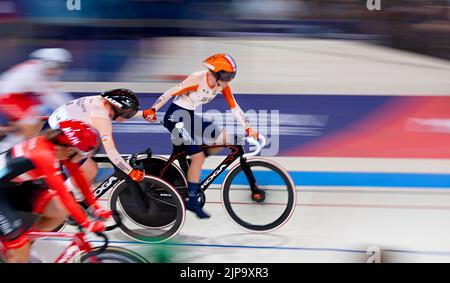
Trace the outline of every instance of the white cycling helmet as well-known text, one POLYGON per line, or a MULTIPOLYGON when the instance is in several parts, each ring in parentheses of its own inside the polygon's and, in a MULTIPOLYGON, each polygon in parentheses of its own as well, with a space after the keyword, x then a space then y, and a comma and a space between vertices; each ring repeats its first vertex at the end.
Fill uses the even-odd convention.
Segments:
POLYGON ((65 49, 61 48, 44 48, 36 50, 30 54, 30 59, 43 61, 47 66, 49 68, 60 68, 69 63, 72 62, 72 56, 70 52, 65 49))

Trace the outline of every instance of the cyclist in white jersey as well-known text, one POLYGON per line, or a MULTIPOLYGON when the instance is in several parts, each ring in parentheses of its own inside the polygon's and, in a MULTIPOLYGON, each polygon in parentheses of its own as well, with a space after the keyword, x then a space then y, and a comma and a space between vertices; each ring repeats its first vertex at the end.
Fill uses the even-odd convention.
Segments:
POLYGON ((181 83, 163 94, 150 109, 144 110, 143 114, 147 121, 156 121, 156 112, 168 102, 171 98, 175 97, 173 102, 166 112, 163 125, 170 131, 176 140, 179 136, 175 125, 179 122, 176 117, 182 118, 186 128, 186 132, 191 135, 190 139, 196 142, 184 146, 187 152, 191 157, 191 163, 187 173, 189 198, 186 204, 186 208, 196 213, 199 218, 209 218, 209 215, 204 212, 199 201, 199 183, 203 164, 207 155, 217 153, 223 149, 221 148, 210 149, 204 153, 200 147, 201 142, 197 142, 199 136, 203 136, 203 132, 215 129, 210 132, 215 134, 216 144, 223 144, 232 142, 231 137, 227 136, 224 132, 214 128, 214 124, 194 114, 194 110, 199 106, 211 102, 221 92, 237 120, 246 131, 246 135, 258 138, 258 133, 251 128, 243 112, 235 100, 230 88, 229 83, 235 76, 237 70, 236 63, 230 55, 226 54, 215 54, 204 61, 203 63, 209 70, 196 72, 190 75, 181 83), (201 124, 201 129, 196 128, 196 124, 201 124), (200 121, 199 123, 193 121, 200 121))
POLYGON ((57 80, 67 66, 72 60, 72 56, 67 50, 60 48, 45 48, 34 51, 30 55, 30 60, 24 62, 13 67, 0 76, 0 137, 0 152, 8 149, 25 139, 28 139, 37 135, 43 124, 39 116, 47 116, 60 105, 73 99, 69 94, 59 92, 53 84, 57 80))
MULTIPOLYGON (((135 94, 130 90, 124 89, 115 89, 102 93, 101 95, 84 97, 69 102, 59 107, 50 117, 48 123, 51 128, 56 129, 60 122, 72 119, 76 119, 89 124, 99 132, 103 146, 110 161, 118 168, 131 177, 134 181, 141 182, 144 176, 144 172, 138 169, 134 169, 125 161, 117 150, 113 139, 112 130, 112 121, 121 122, 140 114, 142 118, 142 111, 139 111, 139 101, 135 94)), ((83 164, 81 168, 87 179, 91 184, 98 172, 98 165, 89 157, 83 164)), ((78 192, 69 178, 66 184, 73 192, 78 192)))

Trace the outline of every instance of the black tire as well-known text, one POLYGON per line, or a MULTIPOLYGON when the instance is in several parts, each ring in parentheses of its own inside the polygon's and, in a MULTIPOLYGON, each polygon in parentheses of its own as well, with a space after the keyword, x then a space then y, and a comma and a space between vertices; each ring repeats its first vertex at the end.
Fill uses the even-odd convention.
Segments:
MULTIPOLYGON (((117 247, 107 247, 105 251, 94 257, 101 263, 149 263, 145 258, 134 252, 123 248, 117 247)), ((80 256, 79 263, 90 263, 90 257, 91 257, 89 253, 85 253, 80 256)), ((97 251, 100 248, 93 248, 93 252, 97 251)))
POLYGON ((112 193, 110 199, 110 207, 112 211, 116 211, 123 215, 122 222, 119 228, 129 236, 136 240, 151 243, 163 242, 172 238, 180 231, 184 223, 186 215, 185 210, 184 201, 176 189, 162 179, 152 176, 145 176, 143 182, 133 185, 123 181, 120 182, 112 193), (145 197, 144 201, 149 206, 143 211, 136 203, 131 190, 136 190, 137 185, 145 197))
POLYGON ((235 224, 248 231, 255 232, 269 232, 277 229, 284 225, 292 215, 296 206, 296 188, 289 175, 281 166, 271 161, 260 158, 254 158, 247 161, 248 165, 254 174, 259 188, 264 190, 265 195, 262 199, 257 201, 253 200, 250 187, 247 182, 245 175, 240 164, 233 167, 225 178, 222 188, 222 203, 225 210, 235 224), (271 203, 271 196, 275 198, 280 195, 284 202, 271 203), (261 168, 264 170, 255 174, 257 168, 261 168), (263 184, 263 180, 269 184, 265 188, 263 184), (274 187, 272 182, 279 184, 274 187), (273 212, 274 209, 280 212, 273 212), (277 177, 276 181, 273 177, 277 177), (253 222, 261 222, 256 224, 253 222))
POLYGON ((167 165, 167 159, 163 157, 158 156, 154 156, 143 161, 146 174, 158 177, 166 181, 172 185, 181 195, 185 200, 188 196, 187 188, 188 184, 186 177, 183 172, 181 168, 172 162, 161 177, 161 173, 162 169, 167 165))

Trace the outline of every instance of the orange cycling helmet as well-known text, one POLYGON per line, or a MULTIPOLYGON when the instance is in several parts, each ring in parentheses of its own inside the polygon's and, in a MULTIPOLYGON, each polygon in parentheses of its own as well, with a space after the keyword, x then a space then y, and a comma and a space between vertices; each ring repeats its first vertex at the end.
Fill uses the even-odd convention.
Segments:
POLYGON ((226 81, 231 81, 235 77, 237 70, 237 66, 234 59, 230 55, 221 53, 210 56, 202 62, 213 74, 217 80, 226 81))

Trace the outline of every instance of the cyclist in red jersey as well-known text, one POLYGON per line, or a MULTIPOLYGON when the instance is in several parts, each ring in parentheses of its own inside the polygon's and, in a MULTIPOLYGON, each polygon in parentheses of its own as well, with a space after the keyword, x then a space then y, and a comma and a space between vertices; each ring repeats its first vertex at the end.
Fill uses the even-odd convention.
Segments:
POLYGON ((96 149, 99 144, 99 137, 97 132, 87 124, 76 120, 69 120, 60 123, 58 130, 47 130, 42 135, 23 142, 0 154, 0 239, 7 250, 7 262, 27 262, 30 254, 30 245, 24 225, 18 211, 32 212, 41 215, 31 229, 41 231, 51 231, 64 222, 69 215, 83 227, 92 232, 103 231, 105 226, 103 221, 90 221, 71 193, 67 189, 64 184, 64 179, 61 169, 61 165, 65 166, 68 172, 74 179, 85 197, 85 201, 98 217, 106 219, 111 216, 111 211, 101 208, 92 195, 90 185, 83 176, 77 163, 83 156, 96 149))

